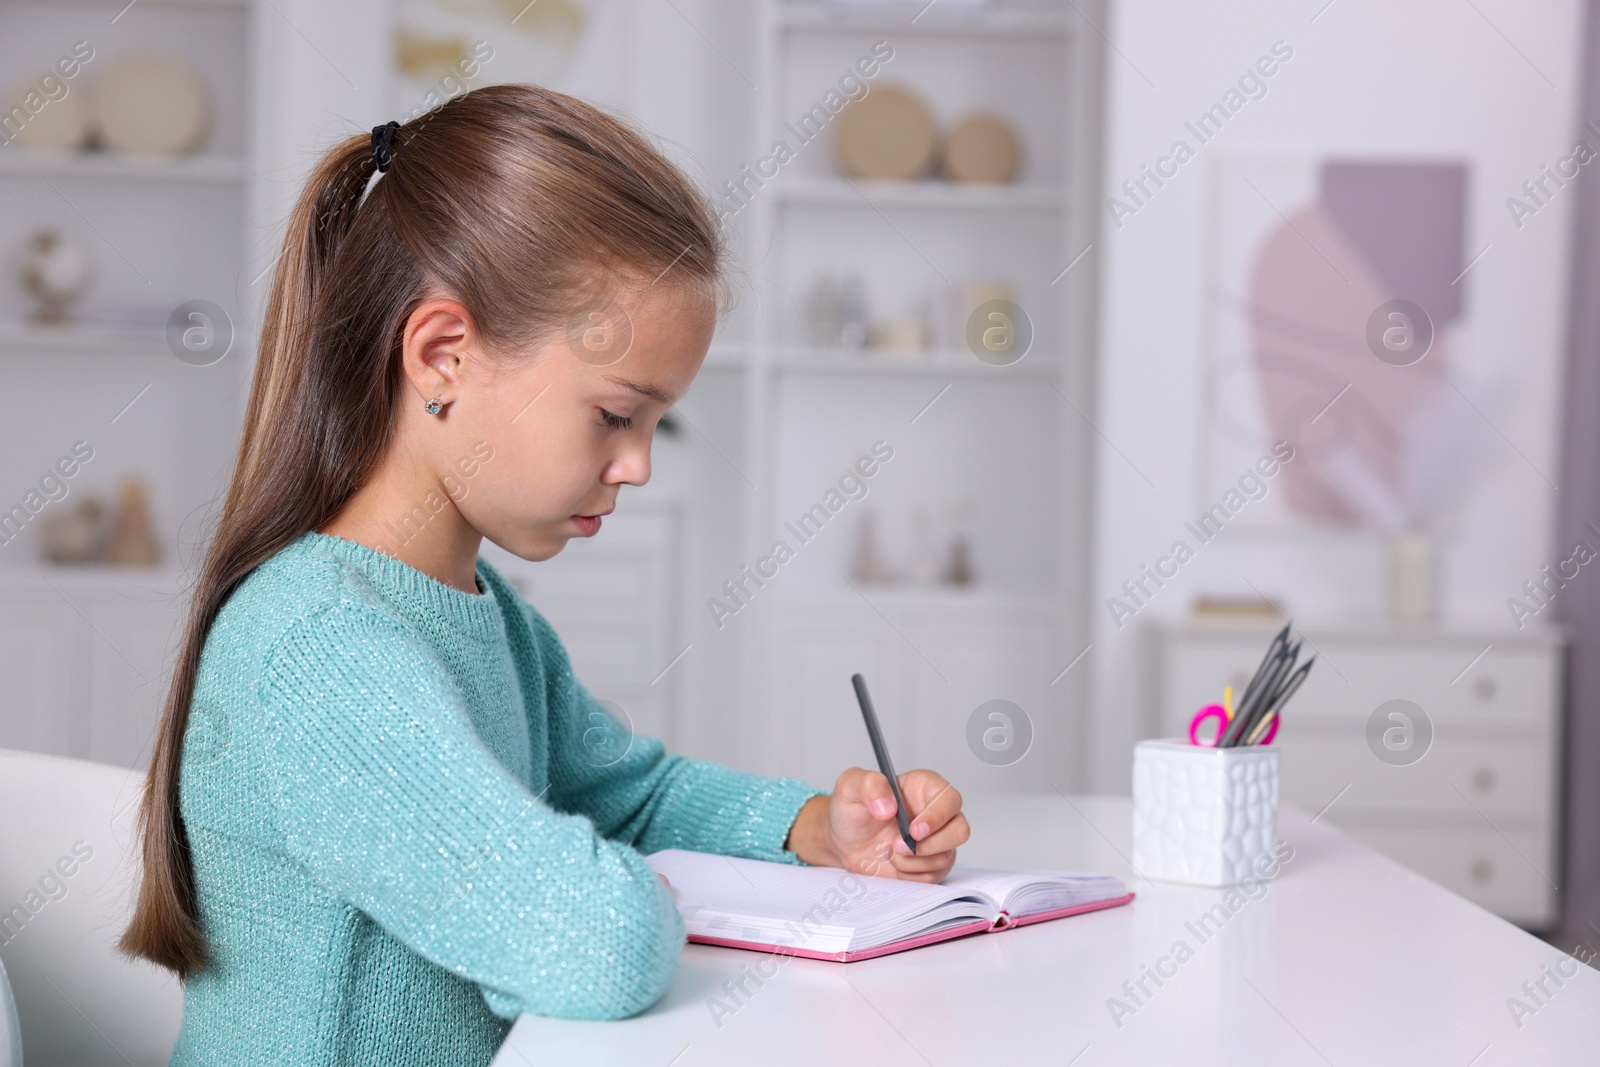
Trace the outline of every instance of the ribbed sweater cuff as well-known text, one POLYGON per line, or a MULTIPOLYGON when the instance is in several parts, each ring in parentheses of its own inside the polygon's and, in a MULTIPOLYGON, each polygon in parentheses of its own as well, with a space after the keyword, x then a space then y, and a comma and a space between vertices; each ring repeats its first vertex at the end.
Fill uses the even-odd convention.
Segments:
POLYGON ((751 845, 762 853, 752 857, 793 864, 805 865, 795 852, 783 847, 789 831, 804 803, 812 797, 828 792, 797 778, 786 777, 766 779, 766 789, 752 802, 751 823, 753 828, 751 845))

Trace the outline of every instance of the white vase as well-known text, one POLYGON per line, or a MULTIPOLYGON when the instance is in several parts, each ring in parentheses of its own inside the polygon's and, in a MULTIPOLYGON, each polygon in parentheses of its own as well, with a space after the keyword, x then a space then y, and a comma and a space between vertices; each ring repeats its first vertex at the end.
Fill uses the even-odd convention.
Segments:
POLYGON ((1435 560, 1432 540, 1422 531, 1406 530, 1393 536, 1390 543, 1389 562, 1389 606, 1393 622, 1410 626, 1427 624, 1434 620, 1436 613, 1435 586, 1435 560))

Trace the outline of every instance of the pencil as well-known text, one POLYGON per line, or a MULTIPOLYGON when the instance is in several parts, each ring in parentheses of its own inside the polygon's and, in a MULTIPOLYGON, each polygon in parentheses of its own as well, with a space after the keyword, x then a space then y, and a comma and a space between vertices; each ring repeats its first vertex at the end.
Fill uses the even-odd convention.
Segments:
POLYGON ((1268 674, 1247 707, 1242 708, 1228 735, 1228 748, 1241 744, 1255 724, 1270 706, 1282 681, 1292 669, 1297 649, 1285 647, 1268 669, 1268 674))

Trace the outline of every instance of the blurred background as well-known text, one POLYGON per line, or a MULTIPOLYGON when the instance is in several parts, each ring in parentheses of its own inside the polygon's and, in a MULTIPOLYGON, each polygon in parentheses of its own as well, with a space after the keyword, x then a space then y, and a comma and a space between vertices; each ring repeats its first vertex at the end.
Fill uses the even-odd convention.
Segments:
POLYGON ((5 0, 0 5, 0 204, 0 746, 145 767, 178 622, 227 482, 282 225, 307 171, 333 142, 491 82, 536 81, 630 116, 701 184, 735 239, 737 296, 694 387, 657 435, 652 483, 625 493, 602 534, 536 566, 484 548, 565 638, 582 681, 631 728, 690 755, 829 786, 842 768, 872 761, 848 677, 866 675, 900 768, 933 766, 966 791, 1127 792, 1134 740, 1182 733, 1192 712, 1248 678, 1274 632, 1290 618, 1319 663, 1283 721, 1284 795, 1492 911, 1556 938, 1600 919, 1600 793, 1584 780, 1600 750, 1592 645, 1600 623, 1599 426, 1600 358, 1592 162, 1600 147, 1593 13, 1575 0, 1174 4, 1168 0, 747 2, 696 0, 5 0))

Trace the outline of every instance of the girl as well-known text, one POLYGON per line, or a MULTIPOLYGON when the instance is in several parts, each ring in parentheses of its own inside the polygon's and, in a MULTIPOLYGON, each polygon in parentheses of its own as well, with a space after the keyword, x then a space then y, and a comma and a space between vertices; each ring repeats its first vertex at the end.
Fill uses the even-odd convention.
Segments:
POLYGON ((121 947, 183 977, 186 1009, 173 1064, 487 1064, 519 1012, 609 1020, 641 1012, 667 989, 685 934, 679 912, 641 854, 672 847, 938 882, 969 832, 958 791, 928 769, 901 776, 918 854, 904 854, 887 779, 856 767, 843 772, 830 796, 796 779, 763 777, 666 753, 653 737, 596 758, 594 724, 620 729, 576 679, 552 627, 477 553, 483 537, 530 561, 551 558, 574 536, 595 536, 623 486, 646 483, 653 427, 697 375, 724 291, 718 225, 690 184, 636 132, 583 102, 524 84, 465 92, 418 118, 343 141, 320 162, 293 211, 274 282, 233 480, 198 582, 141 806, 143 883, 121 947))

